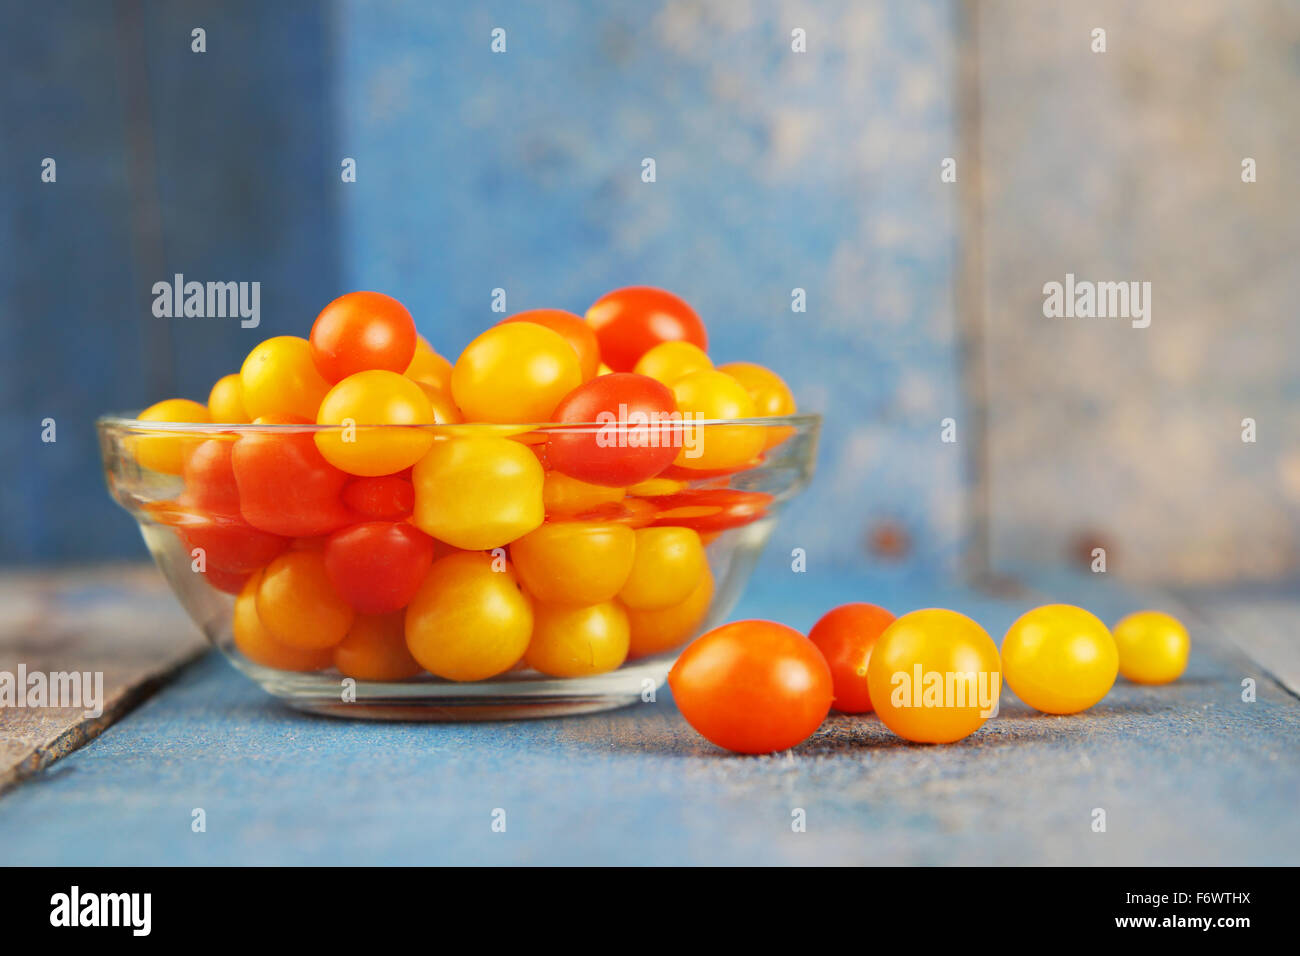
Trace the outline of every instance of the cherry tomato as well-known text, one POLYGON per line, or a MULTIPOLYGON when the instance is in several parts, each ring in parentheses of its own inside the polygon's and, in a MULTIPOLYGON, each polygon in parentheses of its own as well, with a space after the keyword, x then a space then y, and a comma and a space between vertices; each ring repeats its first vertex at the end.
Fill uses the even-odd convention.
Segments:
POLYGON ((257 614, 275 641, 294 647, 309 650, 333 647, 343 639, 352 625, 355 612, 331 585, 322 553, 317 550, 289 550, 277 558, 263 570, 257 594, 257 614))
POLYGON ((397 300, 381 293, 362 291, 345 294, 329 303, 316 319, 310 333, 311 354, 318 369, 328 382, 336 383, 351 375, 368 370, 384 370, 400 374, 407 370, 415 356, 417 335, 414 322, 408 310, 397 300))
MULTIPOLYGON (((746 465, 762 451, 765 445, 766 433, 764 427, 751 425, 715 425, 686 425, 681 450, 674 461, 676 465, 689 469, 725 469, 746 465)), ((695 416, 705 420, 741 419, 754 417, 755 411, 753 401, 743 386, 724 372, 705 370, 687 374, 673 382, 672 390, 677 406, 684 416, 695 416)))
POLYGON ((571 521, 546 523, 510 544, 510 554, 519 577, 531 595, 540 601, 578 605, 592 605, 611 600, 624 585, 633 566, 637 534, 625 525, 571 521))
POLYGON ((677 527, 652 527, 635 530, 635 555, 625 582, 618 592, 619 599, 627 606, 642 609, 660 609, 681 603, 694 591, 707 567, 704 549, 698 534, 693 529, 677 527))
POLYGON ((1051 714, 1073 714, 1093 706, 1110 690, 1118 673, 1119 657, 1115 642, 1105 624, 1082 608, 1058 604, 1039 607, 1025 613, 1011 625, 1004 638, 1001 651, 1003 673, 1006 683, 1020 699, 1035 709, 1051 714))
POLYGON ((634 373, 645 375, 670 386, 679 378, 692 372, 713 369, 713 363, 702 349, 688 342, 680 341, 662 342, 649 350, 636 362, 634 373))
POLYGON ((319 425, 347 426, 315 433, 315 442, 322 454, 332 465, 351 474, 366 476, 388 475, 409 468, 424 455, 434 441, 433 433, 424 429, 392 426, 429 425, 434 423, 433 411, 424 392, 417 383, 392 371, 372 370, 355 373, 336 384, 322 400, 316 420, 319 425))
POLYGON ((851 603, 834 608, 819 619, 809 634, 809 638, 818 648, 826 659, 831 671, 834 691, 834 708, 842 713, 853 714, 867 713, 873 710, 867 678, 868 665, 872 651, 880 635, 895 619, 894 615, 881 607, 866 603, 851 603))
POLYGON ((337 531, 328 538, 323 551, 326 571, 333 589, 355 610, 366 615, 377 615, 395 611, 407 605, 422 582, 433 561, 434 549, 432 539, 407 522, 374 521, 354 525, 337 531))
POLYGON ((540 526, 545 518, 542 491, 544 472, 539 462, 526 446, 503 437, 468 437, 438 440, 414 468, 415 506, 413 522, 424 532, 458 548, 474 551, 501 547, 540 526))
POLYGON ((736 752, 758 754, 788 749, 808 738, 824 722, 832 702, 832 676, 823 656, 807 638, 794 629, 771 621, 749 620, 719 626, 692 642, 675 662, 668 679, 676 703, 690 726, 716 745, 736 752))
POLYGON ((1186 628, 1179 620, 1163 612, 1148 610, 1128 615, 1114 626, 1114 639, 1117 645, 1119 670, 1128 680, 1141 684, 1164 684, 1176 680, 1186 669, 1190 648, 1190 638, 1186 628))
POLYGON ((662 498, 677 494, 687 488, 687 482, 659 476, 630 486, 626 490, 626 494, 637 497, 654 498, 662 498))
POLYGON ((528 322, 548 328, 563 336, 573 348, 578 357, 582 381, 587 381, 595 377, 600 363, 600 349, 595 333, 582 317, 570 312, 554 309, 538 309, 521 312, 502 320, 501 324, 517 322, 528 322))
POLYGON ((409 518, 413 512, 415 493, 410 479, 396 475, 357 478, 349 482, 343 489, 342 500, 346 507, 363 518, 374 520, 395 520, 409 518))
POLYGON ((329 667, 332 661, 333 651, 329 648, 304 649, 289 646, 277 641, 260 619, 257 609, 257 599, 262 577, 260 572, 250 576, 236 598, 232 621, 233 636, 236 647, 248 658, 258 664, 276 669, 292 671, 314 671, 329 667))
POLYGON ((734 489, 687 489, 672 495, 646 498, 656 509, 653 524, 686 527, 691 528, 702 534, 712 533, 746 525, 765 517, 774 496, 761 492, 751 492, 734 489))
POLYGON ((632 370, 642 355, 661 342, 687 341, 706 351, 708 347, 706 330, 698 315, 686 302, 669 292, 652 287, 629 287, 610 292, 595 302, 586 312, 586 319, 597 335, 603 362, 616 372, 627 372, 632 370))
POLYGON ((429 403, 434 423, 439 425, 454 424, 460 424, 464 422, 464 417, 451 398, 449 390, 441 390, 423 381, 417 381, 418 385, 429 403))
POLYGON ((219 436, 199 442, 186 458, 183 468, 185 489, 179 500, 184 506, 212 514, 231 516, 240 516, 239 494, 232 463, 233 437, 219 436))
POLYGON ((452 365, 450 361, 435 351, 423 337, 417 335, 413 358, 404 373, 406 377, 449 394, 452 369, 452 365))
MULTIPOLYGON (((185 459, 203 438, 183 433, 158 430, 132 436, 130 447, 135 458, 142 467, 157 472, 178 475, 182 473, 185 459)), ((157 403, 140 412, 137 420, 149 422, 192 423, 208 423, 210 419, 207 406, 187 399, 169 399, 157 403)))
POLYGON ((555 430, 548 433, 546 455, 551 467, 567 475, 592 484, 622 487, 654 477, 672 461, 681 445, 682 434, 672 394, 663 384, 633 373, 615 373, 594 379, 566 395, 553 412, 556 423, 590 424, 597 427, 577 430, 555 430))
POLYGON ((980 625, 960 613, 942 609, 924 609, 902 615, 881 634, 868 662, 869 695, 876 713, 890 730, 912 742, 947 743, 962 739, 977 730, 996 710, 1001 684, 1001 663, 996 645, 980 625))
POLYGON ((543 500, 547 516, 568 517, 608 504, 618 503, 626 495, 622 488, 597 485, 582 481, 557 471, 546 471, 543 489, 543 500))
MULTIPOLYGON (((793 395, 785 382, 775 372, 753 363, 737 362, 721 366, 718 370, 730 375, 746 389, 754 403, 756 415, 760 417, 781 417, 793 415, 798 411, 793 395)), ((766 430, 765 446, 772 448, 789 438, 796 430, 789 426, 769 426, 766 430)))
POLYGON ((211 567, 207 567, 202 573, 209 584, 217 590, 233 595, 238 595, 252 576, 253 572, 243 572, 227 571, 211 567))
POLYGON ((245 424, 252 420, 244 408, 242 379, 239 373, 231 373, 217 380, 209 394, 207 405, 211 421, 226 424, 245 424))
POLYGON ((696 634, 705 622, 714 595, 714 580, 707 566, 697 586, 684 601, 670 607, 652 610, 625 607, 628 616, 630 635, 629 660, 660 653, 678 647, 696 634))
POLYGON ((629 497, 617 502, 603 504, 572 516, 572 520, 593 521, 623 524, 633 529, 637 529, 649 526, 655 517, 655 508, 649 501, 629 497))
POLYGON ((605 602, 584 606, 539 603, 534 605, 534 630, 523 660, 527 665, 544 674, 555 677, 580 677, 607 672, 619 667, 627 657, 629 645, 629 627, 626 611, 615 602, 605 602))
POLYGON ((250 352, 240 371, 244 408, 251 418, 290 417, 310 422, 315 421, 319 405, 331 386, 319 372, 312 358, 312 347, 307 340, 293 336, 278 336, 263 341, 250 352))
POLYGON ((344 639, 333 648, 333 664, 344 676, 367 681, 395 681, 413 677, 423 670, 407 649, 404 628, 404 618, 400 612, 381 615, 358 614, 344 639))
POLYGON ((233 446, 231 460, 239 492, 241 514, 250 525, 264 531, 289 537, 309 537, 327 534, 352 521, 353 517, 341 500, 341 493, 348 476, 328 463, 317 448, 311 433, 286 431, 249 431, 242 434, 233 446))
POLYGON ((208 570, 231 573, 244 574, 263 568, 289 545, 286 538, 253 528, 239 517, 194 513, 176 529, 188 552, 192 555, 195 549, 201 549, 204 564, 208 570))
POLYGON ((568 340, 554 330, 529 322, 518 322, 494 326, 468 344, 452 369, 451 392, 456 405, 470 421, 502 423, 537 423, 549 421, 556 404, 583 381, 578 357, 568 340))
POLYGON ((507 564, 496 570, 498 559, 488 554, 467 551, 456 553, 437 560, 406 610, 405 623, 407 645, 413 656, 426 670, 445 679, 459 681, 482 680, 506 672, 522 659, 532 634, 534 617, 531 600, 519 587, 512 569, 507 564))

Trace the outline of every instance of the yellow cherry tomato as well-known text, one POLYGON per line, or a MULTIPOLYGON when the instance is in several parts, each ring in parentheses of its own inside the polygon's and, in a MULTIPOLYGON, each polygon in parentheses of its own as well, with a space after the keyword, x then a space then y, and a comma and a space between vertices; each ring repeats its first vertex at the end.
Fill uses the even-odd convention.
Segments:
POLYGON ((348 376, 332 387, 321 402, 316 420, 320 425, 341 425, 346 427, 315 433, 315 442, 322 455, 334 466, 351 474, 369 477, 392 474, 411 466, 423 456, 434 442, 434 433, 421 428, 363 427, 367 425, 391 426, 434 425, 434 415, 424 391, 413 381, 397 373, 384 370, 366 370, 348 376))
POLYGON ((637 538, 632 529, 623 524, 570 521, 547 523, 510 544, 510 554, 521 581, 533 597, 543 602, 579 605, 592 605, 611 600, 625 584, 632 569, 637 538))
POLYGON ((1142 684, 1164 684, 1176 680, 1186 669, 1190 648, 1190 638, 1185 626, 1177 619, 1163 612, 1149 610, 1127 615, 1114 626, 1114 637, 1118 650, 1118 664, 1120 672, 1131 681, 1142 684))
POLYGON ((694 344, 683 341, 666 341, 658 344, 643 354, 632 370, 636 373, 645 375, 671 387, 674 382, 685 375, 693 372, 713 369, 713 363, 705 352, 694 344))
MULTIPOLYGON (((760 417, 781 417, 796 414, 797 407, 792 393, 787 384, 774 371, 753 363, 737 362, 720 366, 719 370, 731 375, 748 391, 755 407, 755 414, 760 417)), ((794 428, 787 426, 772 426, 766 429, 766 447, 770 448, 784 441, 794 433, 794 428)))
POLYGON ((881 634, 870 656, 867 675, 870 698, 878 717, 893 732, 914 742, 945 743, 957 741, 973 733, 996 711, 1001 684, 1001 664, 997 646, 981 626, 965 615, 946 609, 925 609, 902 615, 881 634))
MULTIPOLYGON (((130 445, 137 461, 144 468, 168 474, 181 474, 185 460, 206 436, 195 436, 177 432, 157 431, 133 436, 130 445)), ((137 418, 141 421, 182 423, 208 423, 210 418, 207 406, 188 399, 169 399, 157 403, 142 411, 137 418)))
POLYGON ((560 517, 580 514, 606 504, 611 504, 621 501, 625 496, 624 489, 591 484, 556 471, 547 471, 545 477, 543 491, 544 506, 547 515, 560 517))
POLYGON ((427 534, 463 550, 480 551, 503 546, 540 526, 545 517, 542 492, 545 471, 529 447, 506 438, 492 437, 439 438, 415 466, 412 478, 415 494, 413 523, 427 534))
POLYGON ((673 495, 687 488, 687 482, 678 480, 656 477, 636 484, 626 489, 627 494, 636 497, 651 497, 673 495))
MULTIPOLYGON (((687 428, 687 433, 675 463, 681 467, 708 470, 741 467, 753 460, 764 447, 766 439, 765 428, 745 425, 707 425, 687 428)), ((690 373, 676 380, 671 387, 679 409, 685 415, 700 416, 705 420, 750 418, 755 416, 754 404, 745 388, 731 376, 717 370, 704 370, 690 373)))
POLYGON ((256 605, 262 574, 259 572, 250 576, 243 586, 235 602, 232 624, 235 646, 247 657, 256 663, 276 669, 294 671, 313 671, 329 667, 334 653, 331 649, 301 649, 282 644, 274 638, 259 618, 256 605))
POLYGON ((583 382, 577 353, 564 337, 551 329, 527 321, 497 325, 481 334, 468 345, 453 367, 451 385, 452 398, 468 420, 498 423, 529 423, 546 422, 561 399, 583 382))
POLYGON ((344 675, 358 680, 379 681, 394 681, 412 677, 421 672, 422 668, 412 656, 406 644, 403 611, 380 615, 357 614, 349 631, 342 641, 333 648, 333 665, 344 675))
POLYGON ((416 382, 429 402, 435 424, 441 425, 462 424, 464 420, 463 416, 452 400, 449 390, 441 390, 423 381, 416 382))
POLYGON ((1001 650, 1003 672, 1007 685, 1025 703, 1042 712, 1054 714, 1073 714, 1087 709, 1103 698, 1115 682, 1119 660, 1115 642, 1104 623, 1084 609, 1069 605, 1045 605, 1028 611, 1013 623, 1004 638, 1001 650))
POLYGON ((242 379, 240 373, 232 373, 219 378, 209 393, 207 405, 211 421, 224 424, 247 424, 252 420, 243 406, 242 379))
POLYGON ((520 589, 513 570, 498 558, 480 552, 458 552, 436 561, 405 612, 406 643, 413 657, 428 671, 447 680, 464 681, 484 680, 509 670, 524 656, 532 633, 534 616, 530 598, 520 589))
POLYGON ((315 421, 320 403, 330 389, 330 384, 315 367, 309 340, 294 336, 278 336, 266 340, 255 347, 245 359, 240 373, 245 411, 252 418, 275 416, 291 416, 309 422, 315 421))
POLYGON ((714 581, 708 566, 695 588, 685 600, 678 604, 665 608, 651 610, 626 607, 630 631, 629 660, 660 653, 678 647, 701 631, 708 615, 714 592, 714 581))
POLYGON ((410 364, 404 374, 407 378, 430 385, 441 391, 450 392, 452 365, 450 361, 436 352, 422 336, 417 336, 415 352, 410 364))
POLYGON ((257 614, 273 638, 283 644, 306 650, 330 648, 342 641, 352 626, 355 612, 330 584, 321 550, 289 550, 271 562, 262 573, 257 595, 257 614))
POLYGON ((657 609, 673 606, 687 599, 707 570, 707 559, 699 534, 691 528, 666 526, 639 529, 635 531, 635 555, 626 581, 618 593, 619 600, 630 607, 641 609, 657 609))
POLYGON ((524 658, 525 664, 542 673, 554 677, 580 677, 607 672, 620 666, 627 657, 629 646, 629 626, 626 611, 615 602, 605 602, 584 606, 539 603, 534 608, 535 615, 533 633, 524 658))

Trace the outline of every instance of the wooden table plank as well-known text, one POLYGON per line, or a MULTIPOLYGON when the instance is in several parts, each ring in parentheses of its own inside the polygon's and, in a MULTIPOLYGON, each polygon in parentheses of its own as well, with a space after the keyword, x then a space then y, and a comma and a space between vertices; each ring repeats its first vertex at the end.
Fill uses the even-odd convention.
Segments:
POLYGON ((152 565, 128 565, 84 570, 8 574, 0 578, 0 681, 7 675, 12 687, 31 686, 18 680, 25 675, 75 672, 103 676, 96 695, 94 677, 82 693, 98 702, 98 715, 82 706, 35 706, 15 706, 34 699, 25 695, 0 704, 0 792, 86 744, 160 686, 177 667, 199 654, 206 644, 152 565))

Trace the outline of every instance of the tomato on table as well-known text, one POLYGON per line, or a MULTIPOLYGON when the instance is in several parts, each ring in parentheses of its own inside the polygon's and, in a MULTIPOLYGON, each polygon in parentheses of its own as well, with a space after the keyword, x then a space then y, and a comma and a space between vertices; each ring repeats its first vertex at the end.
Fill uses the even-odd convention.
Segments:
POLYGON ((323 555, 327 576, 334 589, 353 609, 362 614, 379 615, 398 610, 406 606, 422 583, 434 559, 434 544, 429 536, 405 521, 373 521, 353 525, 333 533, 324 544, 323 555))
POLYGON ((599 341, 602 361, 615 372, 631 372, 641 356, 659 343, 673 341, 686 341, 707 352, 708 344, 705 326, 691 306, 674 294, 652 287, 627 287, 610 292, 600 298, 587 310, 585 318, 594 330, 599 341))
POLYGON ((868 689, 875 712, 891 731, 913 742, 946 743, 957 741, 978 730, 997 711, 1002 673, 998 648, 980 624, 957 612, 944 609, 923 609, 900 616, 879 636, 868 663, 868 689))
POLYGON ((582 381, 589 381, 596 376, 600 362, 600 349, 595 332, 581 317, 573 313, 556 309, 535 309, 518 313, 502 320, 498 325, 519 322, 528 322, 548 328, 564 337, 569 343, 578 357, 582 381))
POLYGON ((1100 701, 1114 684, 1119 669, 1119 656, 1115 642, 1105 624, 1085 609, 1057 603, 1032 609, 1016 620, 1007 631, 1001 649, 1003 676, 1008 686, 1021 700, 1039 711, 1054 714, 1072 714, 1085 710, 1100 701))
POLYGON ((495 325, 470 342, 454 365, 451 380, 452 399, 468 421, 510 424, 547 423, 556 405, 583 381, 578 355, 565 337, 549 328, 529 322, 495 325))
POLYGON ((849 603, 832 609, 819 619, 808 635, 825 658, 831 670, 834 693, 834 708, 842 713, 853 714, 867 713, 873 710, 867 676, 871 653, 880 635, 895 619, 893 614, 881 607, 867 603, 849 603))
POLYGON ((833 692, 832 674, 820 651, 804 635, 789 627, 771 621, 747 620, 724 625, 699 637, 685 649, 671 670, 668 680, 675 700, 685 719, 704 737, 723 748, 742 753, 759 754, 788 749, 805 740, 820 727, 831 707, 833 692))
POLYGON ((414 322, 408 310, 396 298, 377 292, 359 291, 343 295, 329 303, 316 318, 310 333, 311 354, 317 368, 328 382, 336 383, 353 374, 368 370, 385 370, 400 374, 410 366, 416 351, 417 335, 414 322))
POLYGON ((593 428, 568 430, 559 429, 548 432, 546 458, 552 468, 584 482, 620 488, 654 477, 671 463, 681 445, 682 433, 672 393, 664 384, 635 373, 614 373, 600 376, 572 391, 554 408, 553 421, 562 424, 589 424, 593 428))
POLYGON ((410 467, 424 455, 434 441, 434 434, 427 429, 400 426, 433 425, 435 417, 429 400, 419 384, 397 373, 384 370, 369 370, 355 373, 338 382, 322 399, 316 419, 319 425, 342 426, 315 432, 314 439, 322 455, 334 466, 350 474, 370 477, 393 474, 410 467))
POLYGON ((1141 684, 1165 684, 1175 680, 1186 670, 1190 649, 1190 638, 1186 628, 1176 617, 1159 611, 1147 610, 1128 615, 1116 624, 1113 635, 1117 646, 1119 671, 1129 680, 1141 684))

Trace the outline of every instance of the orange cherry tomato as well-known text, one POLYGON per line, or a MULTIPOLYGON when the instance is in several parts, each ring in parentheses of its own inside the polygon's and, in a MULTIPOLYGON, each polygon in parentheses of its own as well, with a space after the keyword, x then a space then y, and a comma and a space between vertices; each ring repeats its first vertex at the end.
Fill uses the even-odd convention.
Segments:
POLYGON ((714 593, 714 578, 706 565, 704 572, 695 588, 683 602, 669 607, 650 610, 625 607, 628 618, 630 635, 628 658, 634 659, 660 653, 678 647, 697 634, 707 617, 714 593))
POLYGON ((630 607, 645 609, 661 609, 681 603, 694 591, 707 568, 707 561, 702 543, 697 532, 685 527, 650 527, 635 530, 635 554, 625 581, 618 593, 619 600, 630 607))
POLYGON ((313 671, 331 666, 333 651, 329 648, 306 649, 289 646, 277 641, 260 619, 256 604, 262 576, 260 572, 250 576, 236 598, 232 621, 233 636, 236 648, 255 663, 280 670, 297 671, 313 671))
POLYGON ((675 700, 685 719, 703 736, 720 747, 737 752, 756 754, 788 749, 808 738, 824 722, 833 700, 832 674, 820 651, 806 637, 790 627, 769 621, 747 620, 720 626, 693 641, 675 662, 668 679, 675 700))
POLYGON ((518 322, 528 322, 546 327, 560 334, 570 343, 578 357, 582 381, 588 381, 596 376, 600 362, 600 351, 595 332, 580 316, 563 310, 551 309, 538 309, 521 312, 502 320, 499 324, 518 322))
POLYGON ((314 423, 321 402, 331 385, 319 372, 312 358, 312 347, 306 339, 293 336, 278 336, 266 340, 255 347, 246 358, 240 372, 243 402, 247 414, 253 418, 288 417, 314 423))
POLYGON ((524 657, 525 664, 542 673, 561 678, 580 677, 607 672, 620 666, 627 657, 629 645, 629 627, 626 611, 614 601, 583 606, 539 603, 534 606, 535 617, 533 634, 524 657))
POLYGON ((529 322, 518 322, 494 326, 475 338, 464 350, 452 370, 451 391, 456 405, 469 421, 519 424, 547 422, 559 401, 583 382, 578 357, 568 340, 554 330, 529 322))
POLYGON ((587 311, 585 318, 594 330, 599 342, 603 362, 616 372, 630 372, 643 355, 657 344, 669 341, 687 341, 707 352, 708 344, 705 326, 693 309, 682 298, 663 290, 650 287, 629 287, 613 291, 601 297, 587 311))
MULTIPOLYGON (((754 403, 756 415, 760 417, 782 417, 796 414, 797 407, 792 393, 787 384, 774 371, 752 363, 738 362, 720 366, 718 370, 729 374, 748 391, 754 403)), ((789 438, 794 432, 794 428, 789 426, 771 426, 766 429, 766 448, 772 448, 789 438)))
POLYGON ((895 619, 894 615, 881 607, 866 603, 851 603, 834 608, 818 620, 808 636, 823 654, 831 670, 834 692, 834 708, 842 713, 853 714, 867 713, 873 710, 867 678, 868 665, 872 651, 880 635, 895 619))
POLYGON ((394 426, 430 425, 434 423, 434 414, 425 393, 417 383, 397 373, 383 370, 370 370, 352 374, 336 384, 322 400, 316 420, 318 424, 344 427, 315 432, 314 439, 323 456, 336 467, 351 474, 371 477, 392 474, 408 468, 421 458, 433 443, 435 435, 427 429, 394 426))
POLYGON ((414 322, 409 312, 398 300, 382 293, 361 291, 346 294, 329 303, 316 319, 310 333, 311 354, 318 369, 328 382, 336 383, 356 373, 369 370, 384 370, 400 374, 410 366, 415 355, 417 336, 414 322))
POLYGON ((381 615, 358 614, 344 639, 333 648, 333 665, 345 676, 360 680, 388 682, 402 680, 419 674, 423 670, 410 653, 406 643, 403 616, 400 612, 381 615))
POLYGON ((231 461, 239 492, 241 514, 250 525, 264 531, 289 537, 312 537, 327 534, 352 521, 354 517, 341 500, 341 494, 349 476, 324 460, 310 432, 250 430, 240 435, 231 452, 231 461))
POLYGON ((611 600, 624 585, 633 566, 637 533, 623 524, 565 521, 547 523, 514 541, 510 547, 510 554, 519 577, 531 595, 541 601, 577 605, 592 605, 611 600))
POLYGON ((314 550, 290 550, 282 554, 263 570, 257 594, 257 614, 271 635, 279 643, 305 650, 330 648, 339 643, 349 631, 355 612, 331 585, 322 551, 314 550))
POLYGON ((207 404, 211 422, 226 424, 248 424, 251 419, 244 407, 242 379, 240 374, 233 373, 219 378, 210 391, 207 404))
POLYGON ((420 383, 426 384, 438 390, 450 394, 452 363, 434 350, 430 344, 421 336, 417 336, 414 355, 405 372, 405 376, 420 383))
POLYGON ((892 623, 878 639, 868 662, 868 689, 875 712, 889 729, 906 739, 924 743, 948 743, 962 739, 979 729, 997 711, 1002 672, 998 649, 985 630, 970 618, 949 609, 924 609, 905 614, 892 623))

